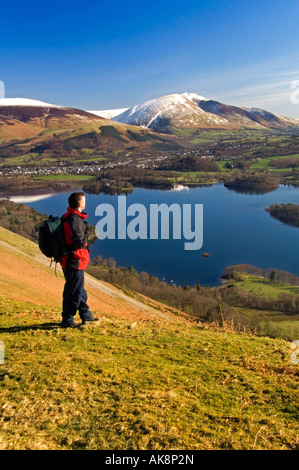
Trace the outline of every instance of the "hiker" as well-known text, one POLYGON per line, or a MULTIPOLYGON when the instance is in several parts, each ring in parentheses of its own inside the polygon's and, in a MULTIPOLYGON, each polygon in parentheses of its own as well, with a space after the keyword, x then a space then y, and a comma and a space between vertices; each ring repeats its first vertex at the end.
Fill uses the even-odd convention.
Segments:
POLYGON ((89 225, 86 220, 87 214, 83 212, 86 204, 86 198, 84 192, 75 192, 70 195, 68 199, 69 206, 66 213, 62 217, 65 241, 69 249, 67 254, 63 257, 60 263, 62 267, 65 279, 65 284, 63 294, 63 306, 61 327, 66 328, 72 328, 80 326, 74 322, 74 318, 77 310, 84 326, 99 319, 94 318, 87 304, 87 293, 84 287, 84 271, 88 266, 90 258, 88 244, 88 237, 90 229, 89 225))

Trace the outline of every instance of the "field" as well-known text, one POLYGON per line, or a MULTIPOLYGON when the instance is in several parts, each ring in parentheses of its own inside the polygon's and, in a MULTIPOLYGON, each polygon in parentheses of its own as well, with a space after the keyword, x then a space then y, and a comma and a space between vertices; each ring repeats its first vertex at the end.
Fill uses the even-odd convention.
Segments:
POLYGON ((59 328, 61 295, 64 281, 59 270, 57 277, 34 243, 0 228, 0 248, 2 260, 0 268, 0 339, 5 347, 5 361, 0 366, 0 449, 69 450, 99 449, 108 450, 191 450, 285 450, 298 448, 297 396, 298 384, 298 365, 292 364, 290 344, 286 341, 237 332, 229 323, 220 326, 191 321, 186 316, 145 298, 136 304, 133 291, 128 297, 114 287, 88 277, 87 287, 93 311, 101 319, 95 327, 64 330, 59 328))
POLYGON ((118 319, 101 314, 101 324, 93 329, 78 331, 63 331, 56 326, 59 312, 52 309, 37 308, 29 304, 1 299, 1 339, 5 345, 7 353, 5 366, 1 368, 1 449, 16 449, 292 449, 296 447, 296 376, 298 372, 290 363, 288 346, 282 341, 254 337, 197 325, 149 324, 118 319))
MULTIPOLYGON (((299 337, 299 320, 298 315, 287 314, 282 311, 264 310, 260 310, 248 308, 240 308, 239 310, 248 318, 258 326, 258 331, 266 335, 292 340, 297 340, 299 337)), ((281 294, 291 294, 295 296, 299 295, 299 287, 268 280, 256 276, 246 275, 242 274, 243 280, 241 281, 233 281, 232 284, 239 287, 248 292, 253 292, 269 298, 278 299, 281 294)))
POLYGON ((284 293, 296 295, 299 295, 299 287, 290 285, 268 280, 257 276, 249 275, 242 274, 243 280, 239 281, 233 281, 232 284, 238 286, 247 291, 259 293, 270 296, 277 299, 280 293, 284 293))
MULTIPOLYGON (((279 160, 282 158, 295 158, 299 159, 299 155, 299 154, 295 154, 293 155, 279 156, 266 158, 262 159, 257 162, 251 164, 250 169, 251 170, 264 169, 269 168, 267 169, 271 169, 271 171, 287 171, 284 169, 277 169, 271 166, 270 162, 272 161, 279 160)), ((298 166, 299 164, 299 160, 298 161, 298 166)))
POLYGON ((90 175, 86 175, 82 174, 78 175, 68 174, 59 174, 55 175, 51 175, 39 176, 35 178, 39 180, 52 181, 67 181, 82 182, 89 181, 94 179, 94 176, 90 175))

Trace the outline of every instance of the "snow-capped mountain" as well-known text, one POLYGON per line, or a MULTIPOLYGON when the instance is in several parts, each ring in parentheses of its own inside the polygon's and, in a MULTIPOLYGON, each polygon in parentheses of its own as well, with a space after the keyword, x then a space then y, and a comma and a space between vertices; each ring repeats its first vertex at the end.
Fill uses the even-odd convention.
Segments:
MULTIPOLYGON (((110 114, 109 118, 115 121, 126 124, 140 126, 159 131, 166 131, 172 128, 228 128, 246 127, 253 128, 294 127, 299 125, 299 121, 295 119, 281 117, 267 111, 255 108, 242 108, 225 104, 206 98, 195 93, 184 93, 182 94, 172 94, 153 99, 127 109, 118 114, 116 110, 110 110, 110 114)), ((103 112, 99 111, 96 114, 103 116, 103 112)))
POLYGON ((258 108, 243 108, 251 113, 259 116, 269 122, 276 123, 280 128, 281 124, 284 124, 287 126, 298 126, 299 124, 299 120, 297 119, 280 116, 274 114, 268 111, 258 108))
POLYGON ((0 100, 0 106, 26 106, 41 107, 45 107, 62 108, 62 106, 46 103, 38 100, 23 98, 3 98, 1 99, 0 100))
POLYGON ((48 128, 69 128, 93 123, 104 122, 103 118, 79 109, 52 104, 37 100, 24 98, 2 98, 0 101, 0 122, 2 126, 6 124, 10 126, 22 124, 26 124, 48 128))
POLYGON ((129 109, 130 108, 119 108, 121 109, 116 109, 97 111, 86 111, 88 112, 104 118, 107 119, 111 119, 121 114, 129 109))
POLYGON ((206 127, 213 126, 225 125, 226 121, 219 117, 210 113, 203 111, 199 106, 199 102, 207 102, 206 98, 195 93, 184 93, 182 94, 174 94, 168 95, 148 101, 139 105, 134 106, 121 114, 114 117, 113 120, 127 124, 142 126, 146 128, 159 129, 167 127, 197 127, 198 124, 205 124, 206 127))

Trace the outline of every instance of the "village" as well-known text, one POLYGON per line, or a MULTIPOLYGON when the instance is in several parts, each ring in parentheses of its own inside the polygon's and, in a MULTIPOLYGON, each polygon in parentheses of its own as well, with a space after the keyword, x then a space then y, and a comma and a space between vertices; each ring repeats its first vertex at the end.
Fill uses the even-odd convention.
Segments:
MULTIPOLYGON (((154 168, 161 164, 164 161, 174 156, 180 157, 184 157, 196 154, 198 156, 198 151, 190 150, 192 151, 176 152, 175 154, 171 154, 160 156, 153 156, 149 155, 137 157, 131 157, 127 154, 121 159, 113 159, 108 161, 98 160, 77 163, 73 162, 68 163, 64 162, 57 162, 53 165, 48 164, 42 166, 34 165, 24 166, 26 165, 10 167, 9 166, 1 168, 0 175, 4 176, 23 175, 27 175, 40 176, 69 174, 73 175, 92 174, 104 170, 120 167, 126 167, 131 165, 137 168, 154 168)), ((215 158, 211 155, 200 155, 203 159, 215 160, 215 158)), ((222 157, 223 160, 227 160, 227 157, 222 157)))

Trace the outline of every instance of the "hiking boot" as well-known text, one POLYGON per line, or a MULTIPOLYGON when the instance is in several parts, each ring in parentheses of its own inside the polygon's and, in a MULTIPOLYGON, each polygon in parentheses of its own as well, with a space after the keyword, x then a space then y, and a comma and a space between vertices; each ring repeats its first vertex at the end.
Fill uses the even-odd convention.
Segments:
POLYGON ((82 326, 88 326, 94 324, 94 323, 99 321, 99 318, 90 318, 92 319, 84 320, 82 322, 82 326))
POLYGON ((66 324, 62 322, 60 325, 61 328, 70 328, 72 329, 77 328, 81 325, 74 323, 70 324, 66 324))

